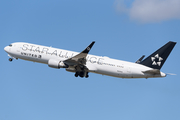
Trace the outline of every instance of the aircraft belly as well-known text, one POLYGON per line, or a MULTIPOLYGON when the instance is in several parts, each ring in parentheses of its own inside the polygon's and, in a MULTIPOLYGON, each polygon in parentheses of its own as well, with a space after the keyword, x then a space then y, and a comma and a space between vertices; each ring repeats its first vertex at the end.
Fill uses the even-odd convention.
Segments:
POLYGON ((115 65, 113 68, 112 66, 108 67, 110 66, 102 66, 104 67, 99 67, 97 68, 97 72, 96 73, 100 74, 105 75, 121 78, 132 78, 132 75, 130 71, 126 70, 127 71, 118 70, 115 65))
POLYGON ((116 73, 116 71, 112 68, 114 67, 111 67, 99 65, 97 68, 96 74, 97 73, 104 75, 113 76, 117 76, 116 73))

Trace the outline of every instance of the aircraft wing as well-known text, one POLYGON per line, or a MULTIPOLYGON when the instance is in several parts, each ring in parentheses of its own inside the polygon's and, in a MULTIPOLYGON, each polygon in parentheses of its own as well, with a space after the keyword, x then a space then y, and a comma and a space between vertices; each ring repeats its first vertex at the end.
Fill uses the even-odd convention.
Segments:
POLYGON ((85 65, 86 63, 86 57, 89 52, 94 44, 95 42, 94 40, 87 48, 80 53, 71 58, 68 59, 64 61, 63 62, 70 66, 79 65, 85 65))

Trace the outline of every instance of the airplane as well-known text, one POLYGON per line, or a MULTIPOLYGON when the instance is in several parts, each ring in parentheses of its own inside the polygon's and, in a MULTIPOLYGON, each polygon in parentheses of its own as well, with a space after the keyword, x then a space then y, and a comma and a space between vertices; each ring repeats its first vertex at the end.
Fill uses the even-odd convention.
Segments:
POLYGON ((92 55, 88 54, 95 42, 94 40, 90 45, 81 52, 80 53, 72 51, 55 48, 39 45, 29 43, 21 42, 17 42, 13 43, 8 46, 7 46, 3 49, 8 53, 9 59, 10 62, 14 59, 21 59, 29 61, 47 64, 50 67, 58 69, 63 68, 64 68, 69 72, 73 72, 75 73, 75 77, 82 77, 88 78, 90 72, 114 77, 123 78, 155 78, 166 77, 167 74, 164 73, 160 71, 160 70, 168 57, 172 50, 176 44, 176 42, 170 41, 153 53, 145 59, 143 61, 144 55, 134 63, 110 58, 105 56, 104 57, 100 56, 92 55))

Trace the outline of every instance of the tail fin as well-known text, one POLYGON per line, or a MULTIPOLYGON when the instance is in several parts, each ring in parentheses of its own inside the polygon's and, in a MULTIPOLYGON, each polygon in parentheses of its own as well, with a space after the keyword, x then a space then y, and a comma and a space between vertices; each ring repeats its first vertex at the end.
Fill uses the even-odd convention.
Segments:
POLYGON ((159 71, 165 62, 167 58, 171 52, 174 47, 176 43, 176 42, 169 41, 168 43, 167 43, 156 51, 141 62, 139 63, 141 64, 155 69, 159 69, 159 71))

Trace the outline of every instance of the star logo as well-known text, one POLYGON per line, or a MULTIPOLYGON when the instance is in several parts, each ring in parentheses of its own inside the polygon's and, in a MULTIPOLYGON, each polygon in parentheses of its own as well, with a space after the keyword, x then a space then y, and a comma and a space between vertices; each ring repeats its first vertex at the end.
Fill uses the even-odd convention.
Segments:
POLYGON ((152 65, 156 65, 160 66, 161 65, 161 61, 164 59, 160 57, 159 54, 157 54, 153 57, 151 57, 152 63, 153 61, 152 65))
POLYGON ((87 47, 87 49, 89 52, 91 48, 89 47, 87 47))

